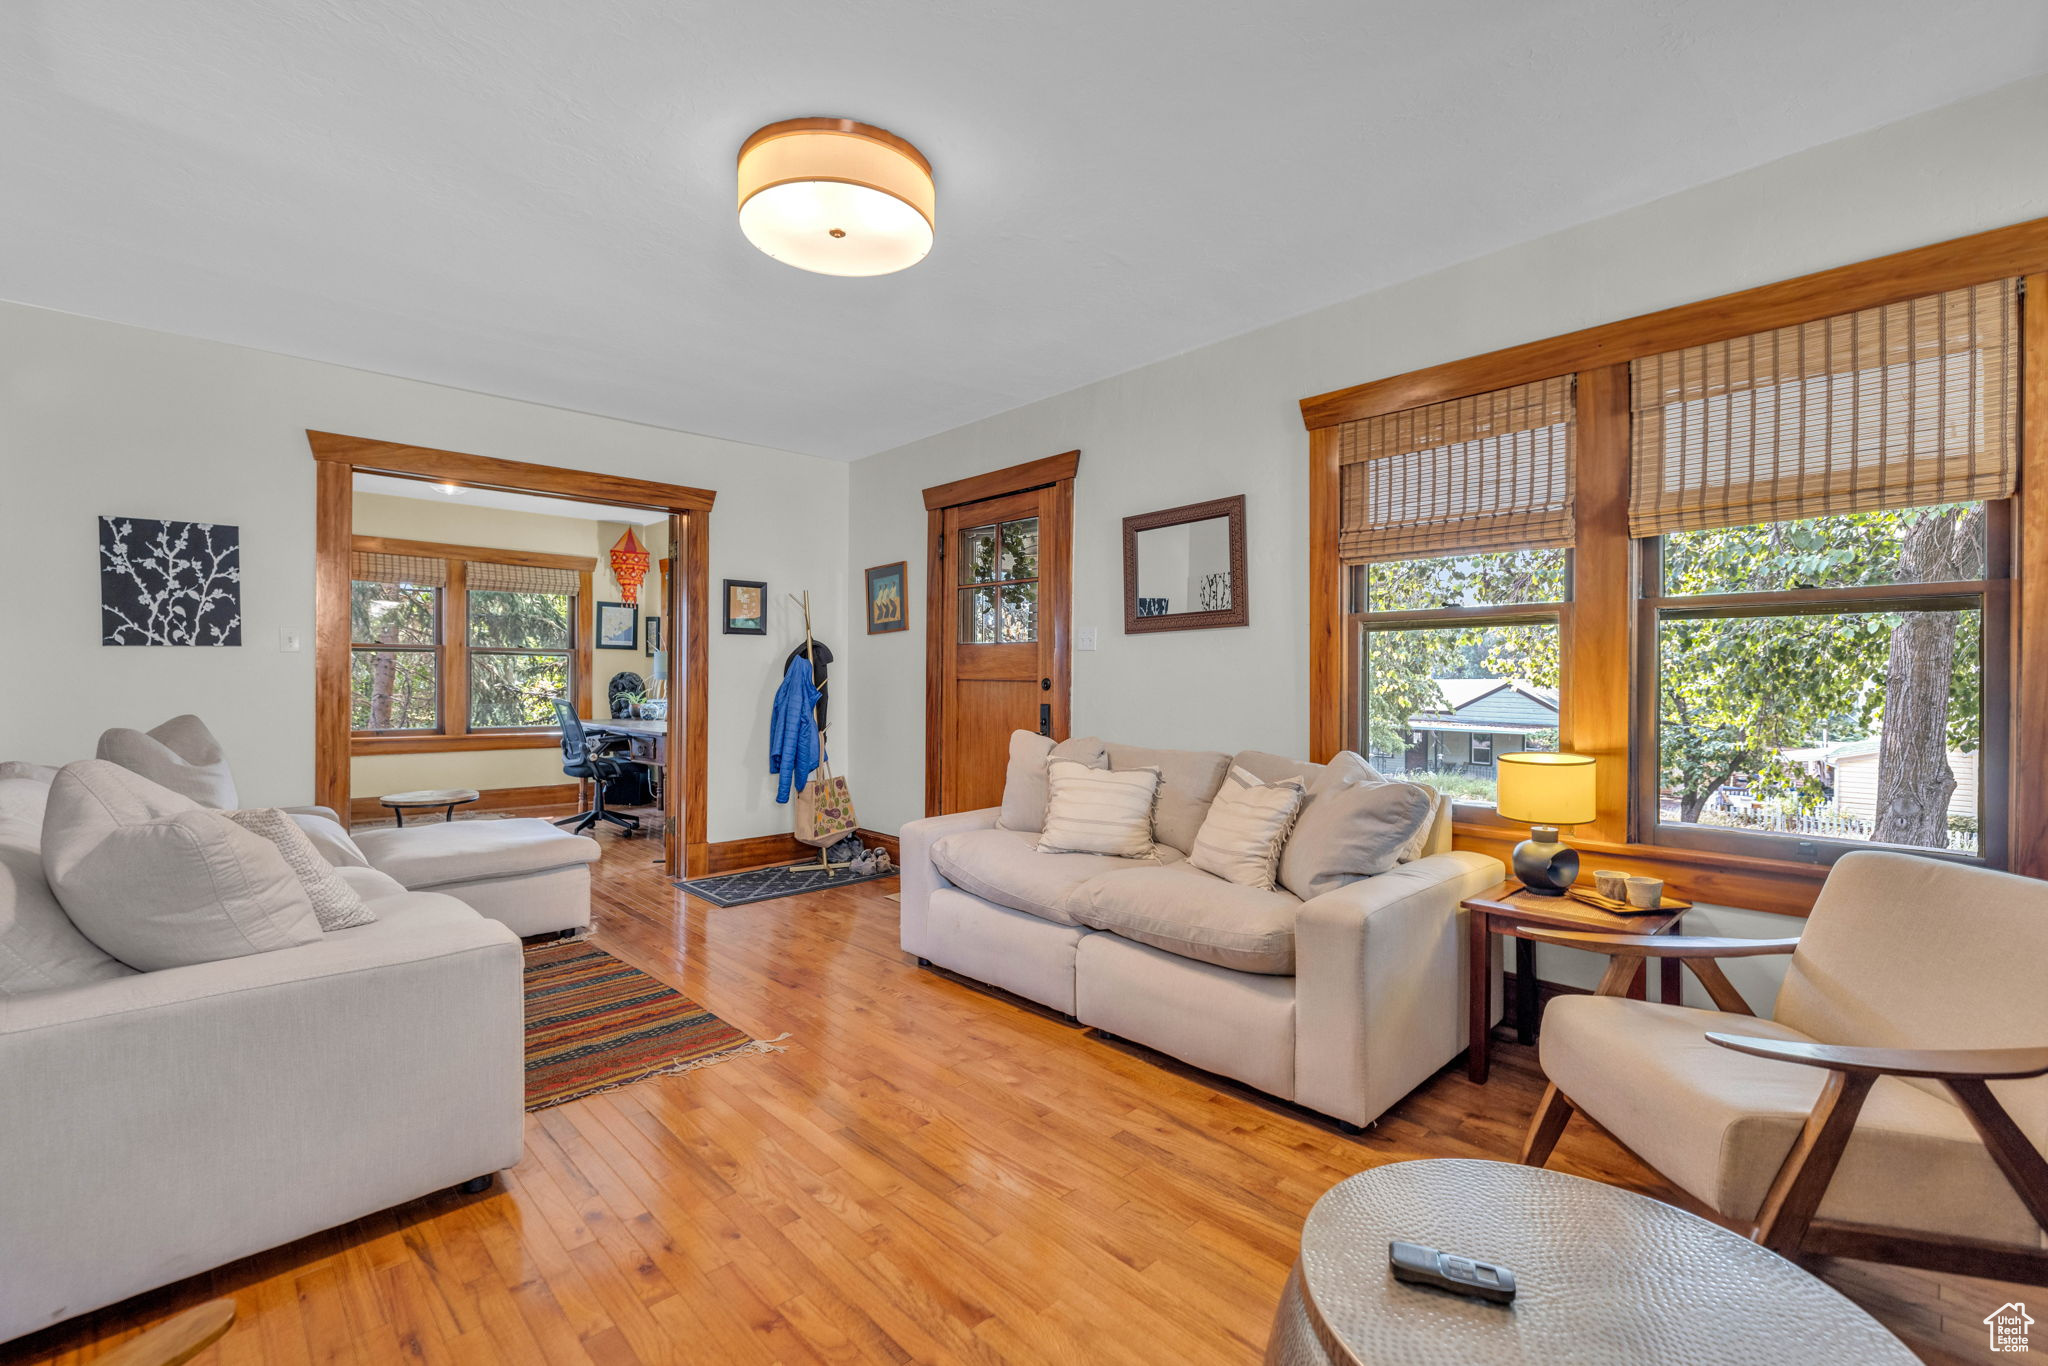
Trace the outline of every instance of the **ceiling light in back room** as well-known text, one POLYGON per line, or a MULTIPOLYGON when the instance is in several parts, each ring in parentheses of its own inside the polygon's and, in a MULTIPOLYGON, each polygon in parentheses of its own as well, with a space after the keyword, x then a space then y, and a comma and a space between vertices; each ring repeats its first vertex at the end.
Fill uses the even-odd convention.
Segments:
POLYGON ((935 192, 930 164, 912 144, 881 128, 841 118, 796 118, 769 124, 748 137, 738 156, 738 210, 741 229, 750 242, 770 257, 805 270, 837 276, 875 276, 902 270, 924 259, 933 245, 935 223, 935 192))

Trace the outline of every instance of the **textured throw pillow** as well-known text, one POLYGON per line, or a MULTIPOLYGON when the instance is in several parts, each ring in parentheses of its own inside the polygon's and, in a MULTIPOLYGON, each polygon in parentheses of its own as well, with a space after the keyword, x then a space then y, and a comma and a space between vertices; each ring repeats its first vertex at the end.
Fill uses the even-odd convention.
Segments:
POLYGON ((355 889, 337 875, 336 866, 322 856, 306 833, 287 813, 271 807, 220 812, 219 816, 269 841, 275 846, 308 895, 321 930, 328 932, 374 923, 377 919, 355 889))
POLYGON ((1084 852, 1136 859, 1156 858, 1152 836, 1152 816, 1161 777, 1158 769, 1101 770, 1071 760, 1053 759, 1047 766, 1049 794, 1044 827, 1036 848, 1041 852, 1084 852))
POLYGON ((327 863, 335 868, 371 866, 366 856, 347 831, 336 821, 327 817, 288 809, 285 814, 310 840, 313 846, 327 863))
POLYGON ((117 764, 208 809, 225 810, 238 807, 237 792, 222 749, 203 721, 195 715, 187 714, 172 718, 146 733, 126 728, 109 729, 100 736, 95 757, 117 764))
POLYGON ((1071 738, 1056 744, 1049 738, 1030 731, 1019 730, 1012 732, 1001 813, 997 823, 1000 828, 1034 833, 1043 830, 1048 796, 1047 764, 1054 758, 1074 760, 1090 768, 1108 767, 1104 743, 1096 737, 1071 738))
POLYGON ((144 972, 317 943, 322 933, 308 894, 274 845, 188 799, 109 762, 94 760, 67 765, 53 782, 42 831, 42 865, 50 887, 76 927, 101 950, 144 972))
POLYGON ((1348 752, 1339 755, 1313 783, 1279 860, 1279 883, 1305 901, 1363 878, 1385 872, 1414 856, 1435 818, 1436 794, 1420 784, 1381 779, 1361 758, 1348 752))
POLYGON ((1297 777, 1264 784, 1244 768, 1232 766, 1211 805, 1195 839, 1188 866, 1240 885, 1265 890, 1276 889, 1275 874, 1281 851, 1303 803, 1306 789, 1297 777))

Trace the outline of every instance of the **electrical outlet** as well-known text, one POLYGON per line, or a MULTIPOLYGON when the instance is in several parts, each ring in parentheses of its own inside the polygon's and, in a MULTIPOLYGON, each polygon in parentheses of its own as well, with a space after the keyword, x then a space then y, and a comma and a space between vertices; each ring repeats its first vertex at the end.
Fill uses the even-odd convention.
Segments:
POLYGON ((287 628, 280 628, 278 642, 278 648, 280 652, 300 652, 302 647, 300 632, 287 628))
POLYGON ((1095 651, 1098 647, 1097 640, 1098 634, 1097 628, 1085 627, 1076 629, 1074 648, 1078 651, 1095 651))

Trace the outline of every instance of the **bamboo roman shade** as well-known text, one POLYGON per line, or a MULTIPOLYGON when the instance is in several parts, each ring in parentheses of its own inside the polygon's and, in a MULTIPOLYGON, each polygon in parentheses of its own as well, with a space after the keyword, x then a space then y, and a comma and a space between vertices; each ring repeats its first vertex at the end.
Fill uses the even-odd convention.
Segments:
POLYGON ((571 569, 480 562, 470 562, 467 569, 467 586, 473 590, 502 591, 573 596, 580 591, 580 575, 571 569))
POLYGON ((352 579, 359 582, 402 584, 424 587, 445 587, 448 579, 446 561, 437 557, 392 554, 379 552, 353 551, 351 572, 352 579))
POLYGON ((1574 377, 1559 377, 1342 424, 1339 434, 1341 500, 1338 554, 1347 564, 1539 547, 1570 547, 1574 538, 1574 377))
POLYGON ((2011 497, 2016 483, 2018 382, 2017 281, 1994 282, 1636 360, 1632 365, 1632 484, 1629 533, 1635 537, 1843 513, 2011 497))

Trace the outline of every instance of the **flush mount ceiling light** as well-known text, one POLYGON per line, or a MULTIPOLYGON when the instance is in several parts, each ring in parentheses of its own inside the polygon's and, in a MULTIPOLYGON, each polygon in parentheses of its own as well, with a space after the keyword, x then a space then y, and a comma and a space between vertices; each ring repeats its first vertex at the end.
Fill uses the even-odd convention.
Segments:
POLYGON ((762 127, 745 141, 738 156, 738 214, 743 233, 752 244, 773 258, 805 270, 837 276, 875 276, 902 270, 925 258, 933 244, 935 193, 930 165, 912 144, 882 129, 844 118, 797 118, 762 127))

